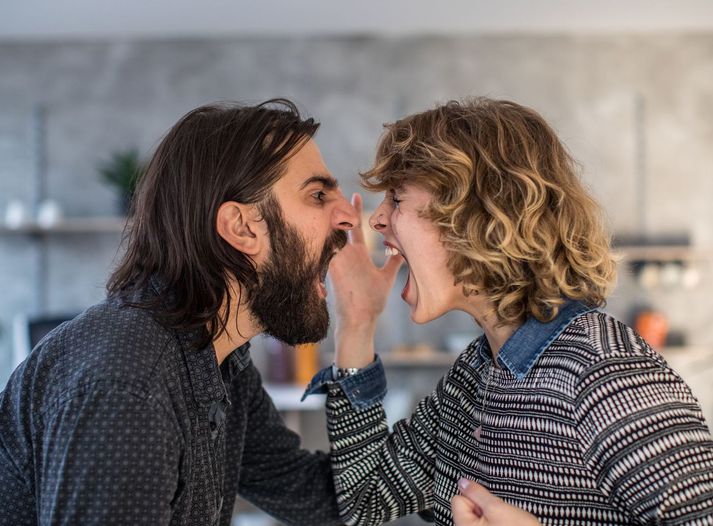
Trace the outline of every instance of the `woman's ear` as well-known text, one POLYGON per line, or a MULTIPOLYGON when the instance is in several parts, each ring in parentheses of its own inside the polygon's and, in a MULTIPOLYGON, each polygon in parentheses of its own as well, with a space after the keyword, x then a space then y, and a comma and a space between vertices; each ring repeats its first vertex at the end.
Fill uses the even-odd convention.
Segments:
POLYGON ((218 210, 216 224, 218 234, 235 249, 250 256, 257 256, 263 248, 265 240, 263 221, 258 221, 259 217, 255 205, 247 205, 230 201, 222 204, 218 210))

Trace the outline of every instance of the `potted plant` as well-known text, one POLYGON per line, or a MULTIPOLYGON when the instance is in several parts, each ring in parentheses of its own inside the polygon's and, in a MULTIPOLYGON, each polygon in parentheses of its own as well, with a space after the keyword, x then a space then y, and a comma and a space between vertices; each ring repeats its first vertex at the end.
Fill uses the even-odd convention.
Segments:
POLYGON ((119 200, 119 212, 125 216, 128 212, 138 180, 145 168, 137 149, 128 149, 115 152, 109 159, 100 163, 98 169, 103 181, 117 189, 119 200))

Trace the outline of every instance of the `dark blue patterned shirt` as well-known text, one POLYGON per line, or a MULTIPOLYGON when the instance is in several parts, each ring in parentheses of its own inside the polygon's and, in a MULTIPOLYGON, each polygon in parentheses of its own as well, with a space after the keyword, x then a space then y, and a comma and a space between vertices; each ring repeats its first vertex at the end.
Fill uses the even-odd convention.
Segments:
POLYGON ((144 310, 127 307, 114 298, 97 305, 50 333, 15 371, 0 396, 0 525, 228 525, 237 494, 289 525, 340 524, 328 455, 301 450, 299 437, 287 429, 262 385, 260 375, 250 360, 247 344, 233 352, 219 368, 212 345, 200 350, 189 350, 190 336, 163 328, 144 310))

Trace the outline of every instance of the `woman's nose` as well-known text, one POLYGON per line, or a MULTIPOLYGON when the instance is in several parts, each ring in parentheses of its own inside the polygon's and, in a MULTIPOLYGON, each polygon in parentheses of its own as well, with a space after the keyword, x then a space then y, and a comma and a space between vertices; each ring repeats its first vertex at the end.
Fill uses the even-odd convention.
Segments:
POLYGON ((369 220, 369 224, 372 229, 379 232, 383 232, 386 227, 386 214, 384 210, 382 205, 377 208, 374 213, 370 216, 369 220))

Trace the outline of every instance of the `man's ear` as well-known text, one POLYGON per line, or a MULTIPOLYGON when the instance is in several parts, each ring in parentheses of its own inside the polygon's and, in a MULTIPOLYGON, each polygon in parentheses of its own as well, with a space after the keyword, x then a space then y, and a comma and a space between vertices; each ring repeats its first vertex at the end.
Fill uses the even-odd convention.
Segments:
POLYGON ((218 234, 235 249, 248 255, 253 256, 259 254, 263 247, 264 241, 264 221, 259 220, 259 215, 255 205, 247 205, 232 201, 224 203, 219 207, 216 220, 216 226, 218 234))

